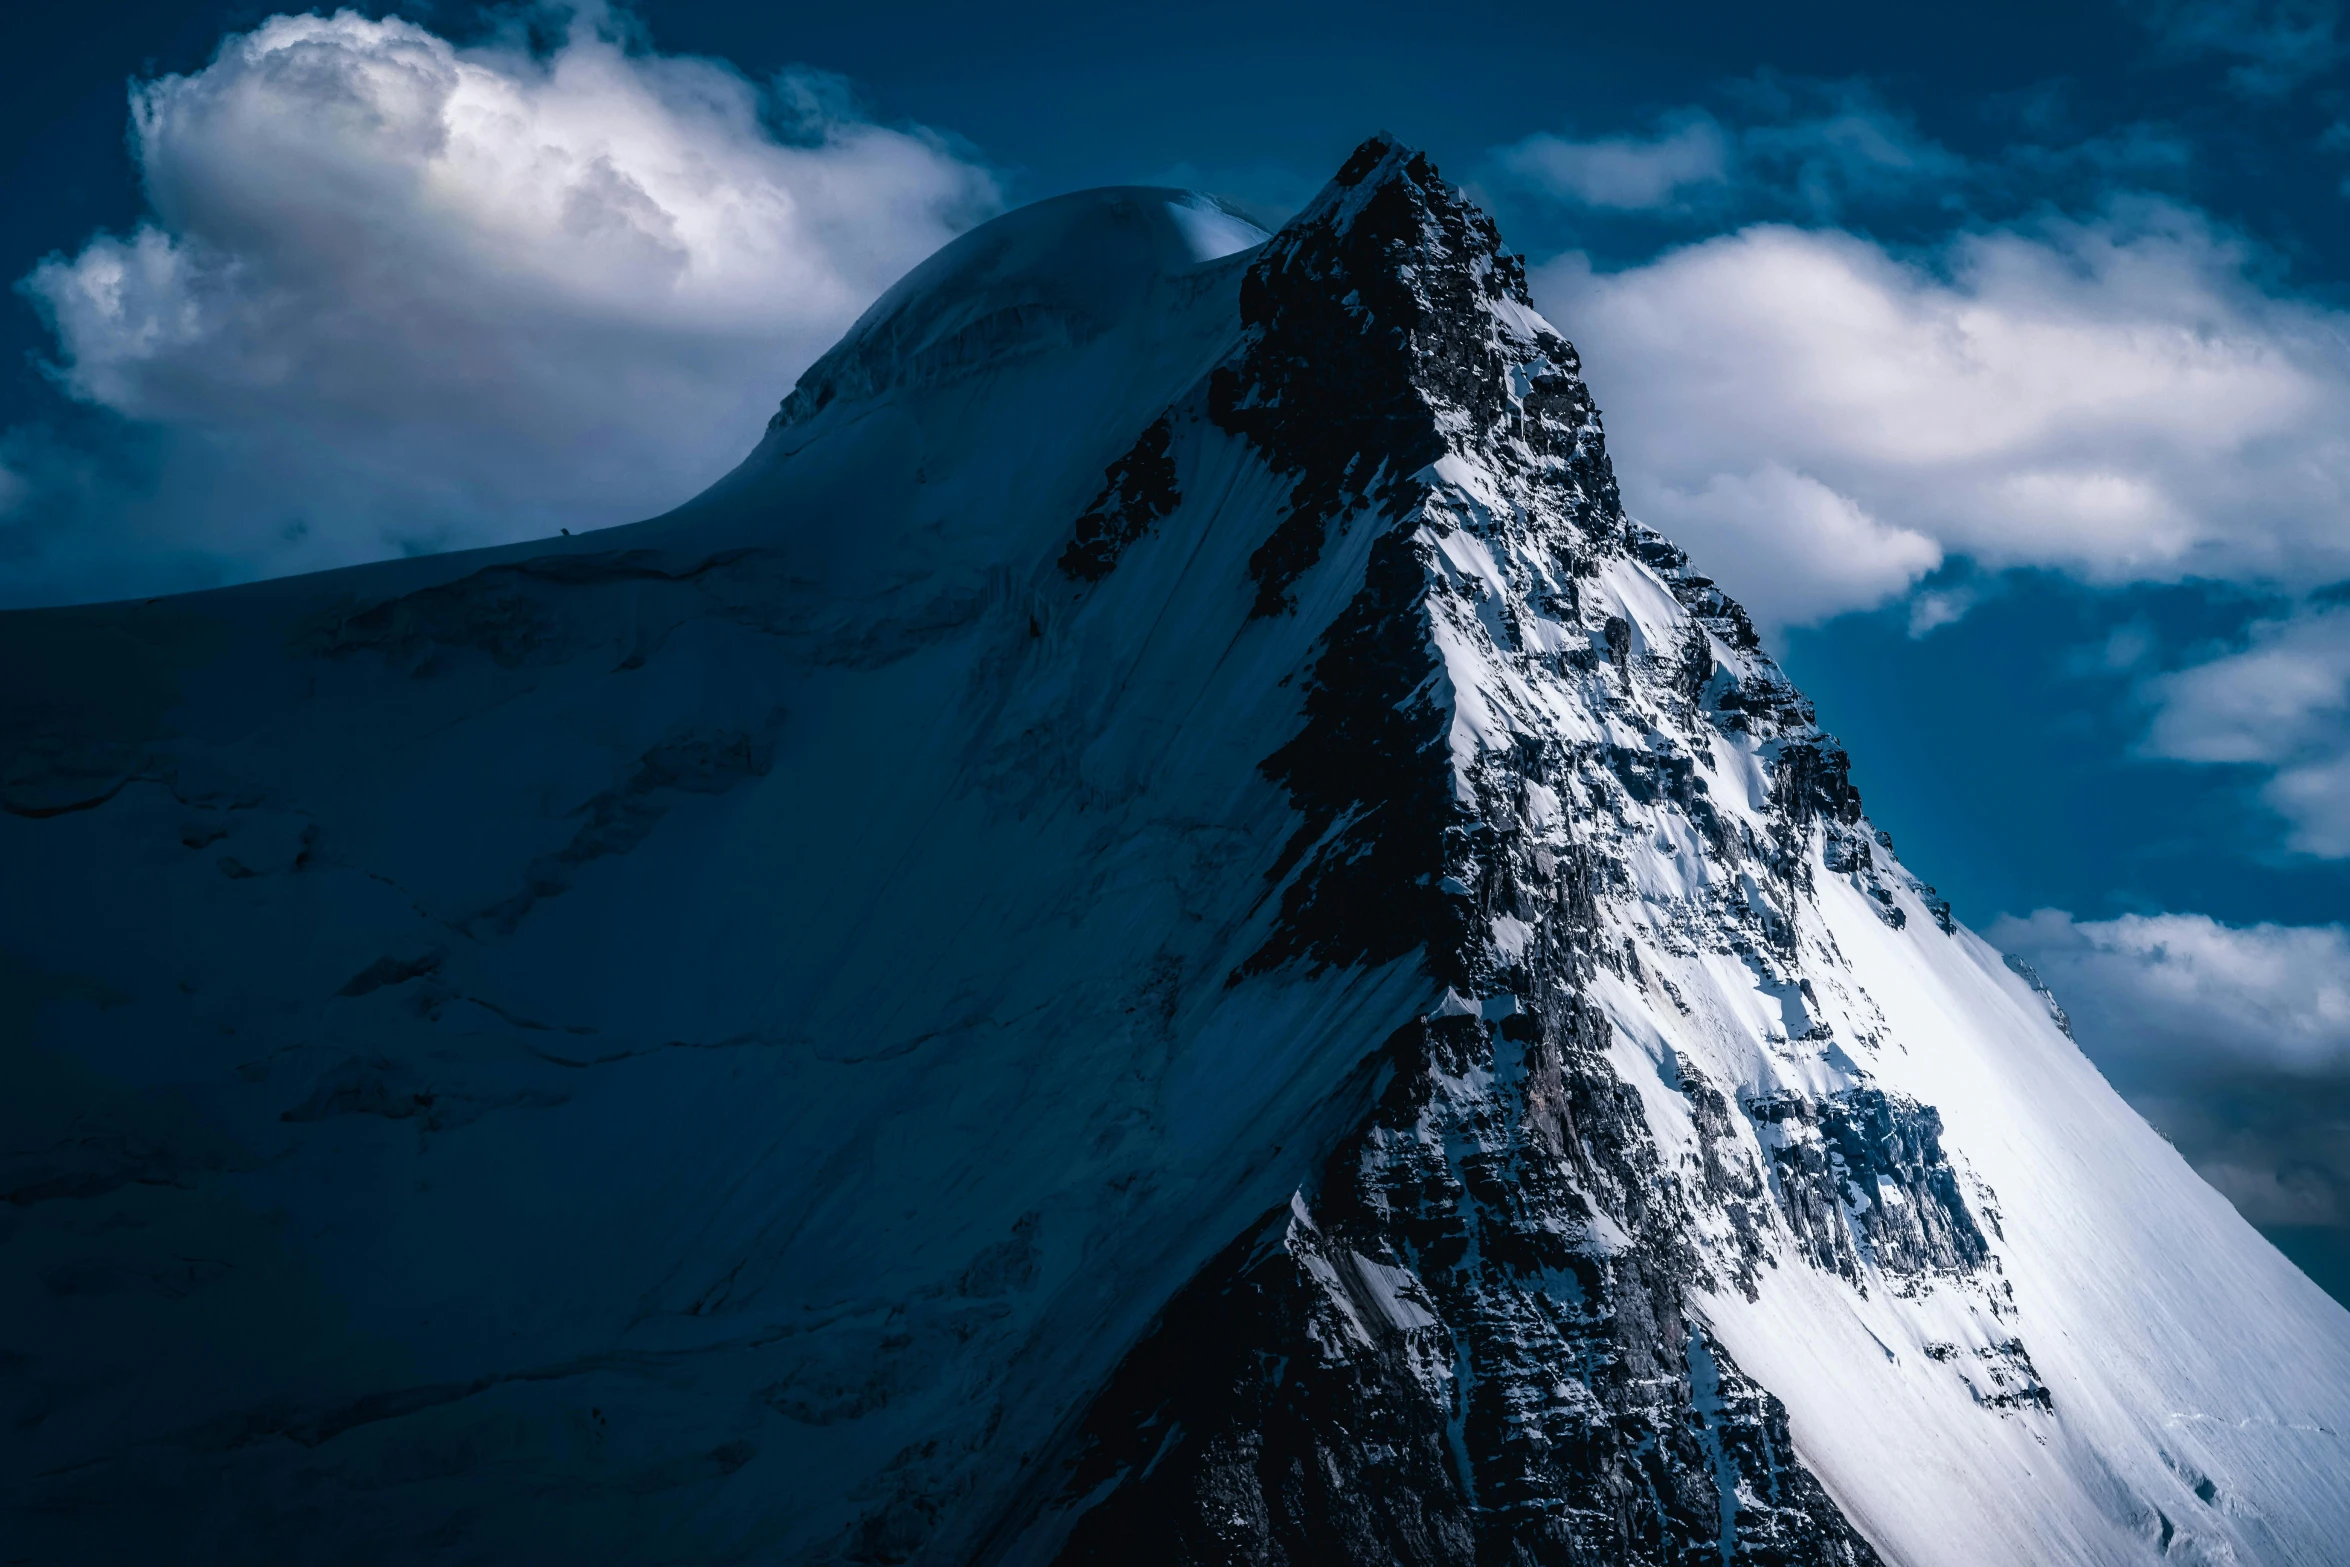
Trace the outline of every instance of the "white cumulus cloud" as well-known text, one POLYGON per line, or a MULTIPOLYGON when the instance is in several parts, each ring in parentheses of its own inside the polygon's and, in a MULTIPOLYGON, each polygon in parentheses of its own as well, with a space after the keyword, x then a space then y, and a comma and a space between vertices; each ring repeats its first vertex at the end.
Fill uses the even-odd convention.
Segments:
POLYGON ((2102 585, 2203 576, 2308 584, 2350 572, 2350 317, 2264 290, 2245 251, 2192 212, 2141 202, 2094 220, 1972 232, 1919 260, 1846 232, 1761 224, 1669 251, 1647 264, 1604 274, 1574 253, 1535 269, 1536 299, 1582 348, 1630 506, 1684 543, 1768 622, 1799 623, 1897 598, 1945 556, 1963 555, 1988 568, 2051 567, 2102 585))
POLYGON ((22 285, 55 326, 61 380, 74 395, 167 432, 160 484, 46 542, 53 554, 112 558, 135 577, 139 552, 209 555, 232 576, 619 522, 681 502, 747 451, 776 400, 865 304, 913 263, 1001 204, 991 176, 932 134, 868 123, 807 78, 759 88, 723 64, 632 51, 584 10, 551 55, 513 47, 462 48, 398 18, 280 16, 224 41, 211 65, 134 88, 131 127, 153 219, 44 262, 22 285))
POLYGON ((1805 623, 1900 594, 1942 561, 1942 549, 1932 538, 1885 521, 1819 479, 1764 456, 1747 471, 1713 472, 1692 490, 1676 489, 1673 479, 1644 475, 1635 500, 1643 518, 1688 550, 1710 572, 1731 585, 1767 623, 1805 623))

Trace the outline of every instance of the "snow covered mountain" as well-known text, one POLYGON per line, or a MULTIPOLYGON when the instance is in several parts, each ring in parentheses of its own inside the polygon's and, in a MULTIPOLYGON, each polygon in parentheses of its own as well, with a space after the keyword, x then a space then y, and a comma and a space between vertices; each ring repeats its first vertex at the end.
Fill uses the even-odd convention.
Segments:
POLYGON ((803 378, 744 467, 676 514, 606 533, 147 602, 0 616, 0 1551, 8 1560, 1100 1563, 2332 1563, 2350 1546, 2350 1318, 2271 1249, 2103 1084, 2041 994, 1904 869, 1744 615, 1672 544, 1623 515, 1574 350, 1536 313, 1490 222, 1411 151, 1376 138, 1276 237, 1195 195, 1125 188, 1042 202, 965 236, 906 278, 803 378))

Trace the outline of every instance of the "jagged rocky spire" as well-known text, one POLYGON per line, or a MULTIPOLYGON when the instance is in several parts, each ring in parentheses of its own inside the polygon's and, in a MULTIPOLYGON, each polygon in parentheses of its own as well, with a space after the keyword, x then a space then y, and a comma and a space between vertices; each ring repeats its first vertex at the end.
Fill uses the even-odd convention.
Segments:
MULTIPOLYGON (((1792 1451, 1784 1409, 1740 1372, 1692 1310, 1691 1290, 1756 1265, 1754 1251, 1710 1249, 1607 1051, 1609 1024, 1589 996, 1595 976, 1627 962, 1597 908, 1628 874, 1601 798, 1616 787, 1675 796, 1727 852, 1772 866, 1781 901, 1801 892, 1791 841, 1815 812, 1858 820, 1840 758, 1758 652, 1745 616, 1659 538, 1626 522, 1575 351, 1533 311, 1518 258, 1422 154, 1375 137, 1257 257, 1242 284, 1243 345, 1209 377, 1205 414, 1292 482, 1286 512, 1248 562, 1259 615, 1289 614, 1337 535, 1357 535, 1346 604, 1330 622, 1306 689, 1302 730, 1264 761, 1302 818, 1273 875, 1282 918, 1249 966, 1381 963, 1414 953, 1450 1000, 1384 1043, 1389 1085, 1375 1113, 1333 1152, 1313 1184, 1234 1245, 1176 1300, 1091 1413, 1065 1495, 1086 1502, 1061 1559, 1074 1562, 1874 1562, 1874 1556, 1792 1451), (1732 841, 1691 754, 1709 729, 1773 745, 1778 840, 1732 841), (1583 624, 1583 589, 1608 562, 1661 568, 1684 609, 1684 641, 1633 660, 1629 623, 1583 624), (1550 716, 1563 706, 1648 717, 1642 745, 1578 740, 1550 716)), ((1749 1226, 1768 1220, 1763 1175, 1726 1157, 1707 1177, 1749 1226)), ((1932 1149, 1906 1177, 1967 1236, 1974 1228, 1932 1149)), ((1694 1073, 1685 1084, 1695 1118, 1727 1141, 1728 1104, 1694 1073)), ((1784 944, 1788 913, 1764 901, 1740 933, 1784 944)))

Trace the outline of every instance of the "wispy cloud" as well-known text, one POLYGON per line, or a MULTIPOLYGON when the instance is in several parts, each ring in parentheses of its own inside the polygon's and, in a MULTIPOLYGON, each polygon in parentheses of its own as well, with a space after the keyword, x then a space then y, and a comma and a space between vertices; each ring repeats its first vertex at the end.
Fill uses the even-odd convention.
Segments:
POLYGON ((2134 0, 2127 6, 2174 56, 2216 55, 2236 61, 2227 74, 2231 84, 2244 93, 2274 97, 2335 69, 2350 57, 2337 0, 2134 0))
POLYGON ((1660 114, 1640 128, 1579 136, 1545 130, 1493 149, 1480 179, 1485 186, 1512 196, 1554 202, 1586 214, 1633 214, 1686 231, 1718 230, 1771 220, 1866 229, 1882 222, 1911 231, 2004 221, 2051 205, 2091 206, 2118 188, 2174 190, 2195 167, 2194 149, 2173 132, 2144 122, 2122 123, 2088 135, 2071 125, 2061 91, 2016 95, 2004 116, 2018 138, 1991 152, 1962 155, 1927 133, 1864 81, 1800 81, 1767 73, 1729 83, 1709 106, 1689 105, 1660 114))
POLYGON ((1968 166, 1858 83, 1792 83, 1766 76, 1735 84, 1726 116, 1694 106, 1662 115, 1645 131, 1581 138, 1540 132, 1496 150, 1493 161, 1501 179, 1527 190, 1594 209, 1702 214, 1773 212, 1826 221, 1860 200, 1918 196, 1962 176, 1968 166))
POLYGON ((1633 210, 1667 207, 1683 199, 1692 187, 1724 185, 1731 175, 1732 138, 1716 118, 1700 110, 1674 115, 1650 135, 1615 135, 1580 141, 1544 132, 1532 135, 1499 151, 1499 164, 1509 175, 1553 195, 1594 207, 1633 210))
POLYGON ((829 79, 801 76, 759 87, 721 64, 636 51, 585 12, 550 55, 513 47, 461 49, 417 25, 348 14, 276 17, 224 42, 210 66, 133 89, 132 133, 153 219, 42 263, 21 285, 55 327, 61 385, 149 433, 156 483, 85 491, 42 483, 43 464, 20 467, 24 492, 1 524, 22 597, 59 585, 137 592, 176 561, 233 577, 622 521, 681 501, 747 451, 773 403, 862 306, 917 259, 1000 204, 991 175, 934 134, 867 122, 829 79))

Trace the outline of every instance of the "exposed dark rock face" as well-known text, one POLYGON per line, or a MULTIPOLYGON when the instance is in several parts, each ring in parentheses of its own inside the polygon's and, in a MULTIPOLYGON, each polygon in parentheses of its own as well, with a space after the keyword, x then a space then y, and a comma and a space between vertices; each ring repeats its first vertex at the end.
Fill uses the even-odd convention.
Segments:
POLYGON ((1595 1021, 1568 1006, 1563 1024, 1451 1017, 1419 1025, 1389 1043, 1396 1073, 1377 1117, 1333 1159, 1313 1208, 1300 1199, 1232 1248, 1179 1298, 1094 1409, 1070 1491, 1109 1495, 1079 1520, 1062 1561, 1204 1563, 1754 1562, 1859 1564, 1878 1560, 1795 1457, 1781 1406, 1742 1374, 1685 1308, 1684 1288, 1700 1268, 1632 1096, 1591 1049, 1595 1021), (1500 1093, 1467 1087, 1487 1073, 1516 1086, 1500 1093))
POLYGON ((1637 976, 1638 957, 1601 937, 1599 909, 1631 884, 1625 842, 1633 812, 1669 800, 1698 826, 1705 852, 1754 863, 1767 890, 1702 915, 1702 937, 1758 956, 1790 943, 1789 900, 1807 885, 1811 834, 1861 821, 1844 754, 1754 648, 1748 619, 1662 538, 1625 521, 1573 349, 1541 327, 1492 228, 1417 155, 1374 140, 1254 264, 1241 295, 1250 336, 1212 380, 1211 413, 1294 481, 1288 512, 1250 561, 1258 616, 1290 609, 1340 537, 1370 529, 1352 602, 1332 623, 1303 700, 1303 728, 1264 764, 1304 817, 1275 873, 1281 920, 1248 969, 1377 963, 1416 953, 1447 997, 1436 1012, 1387 1041, 1380 1107, 1329 1159, 1318 1182, 1233 1245, 1173 1302, 1088 1413, 1063 1483, 1068 1563, 1864 1563, 1878 1560, 1795 1455, 1782 1407, 1738 1369, 1695 1311, 1695 1290, 1753 1287, 1776 1210, 1829 1269, 1862 1279, 1859 1246, 1894 1269, 1970 1269, 1986 1255, 1923 1107, 1864 1092, 1810 1113, 1823 1149, 1774 1205, 1729 1098, 1692 1071, 1681 1083, 1701 1153, 1686 1179, 1667 1165, 1637 1094, 1608 1061, 1610 1025, 1588 996, 1602 972, 1637 976), (1598 676, 1626 699, 1652 687, 1670 693, 1683 735, 1594 748, 1512 713, 1512 740, 1465 763, 1452 738, 1463 700, 1446 650, 1470 635, 1531 675, 1598 676), (1580 652, 1525 616, 1579 616, 1579 579, 1622 554, 1663 573, 1692 618, 1679 646, 1651 649, 1624 617, 1606 617, 1580 652), (1689 749, 1708 728, 1775 738, 1769 839, 1714 811, 1689 749), (1500 561, 1514 591, 1497 603, 1450 563, 1456 529, 1500 561), (1467 503, 1436 476, 1447 454, 1503 477, 1505 494, 1467 503), (1560 824, 1538 801, 1587 801, 1588 818, 1560 824))
POLYGON ((1179 500, 1174 462, 1170 453, 1171 424, 1164 416, 1145 430, 1131 450, 1106 470, 1104 488, 1074 525, 1072 540, 1059 559, 1060 570, 1074 578, 1095 582, 1112 570, 1120 554, 1160 518, 1173 511, 1179 500))
POLYGON ((1311 211, 1274 238, 1242 283, 1241 313, 1250 335, 1241 352, 1209 380, 1209 411, 1219 426, 1248 438, 1279 473, 1296 476, 1288 515, 1249 562, 1261 615, 1291 606, 1291 586, 1320 558, 1331 523, 1350 511, 1373 509, 1392 521, 1411 513, 1424 488, 1413 475, 1463 441, 1490 455, 1509 445, 1512 467, 1564 463, 1558 498, 1575 497, 1570 513, 1598 525, 1614 520, 1616 493, 1573 349, 1550 333, 1531 364, 1513 364, 1484 306, 1506 299, 1529 310, 1521 259, 1503 252, 1491 219, 1442 182, 1425 156, 1377 139, 1356 150, 1311 211))
POLYGON ((1503 252, 1491 220, 1440 180, 1426 158, 1376 139, 1358 150, 1311 211, 1274 238, 1242 283, 1243 349, 1210 377, 1210 407, 1217 422, 1247 438, 1276 472, 1296 476, 1288 513, 1249 562, 1260 616, 1286 607, 1295 580, 1319 559, 1331 526, 1376 529, 1361 587, 1330 632, 1307 693, 1305 729, 1264 764, 1307 818, 1281 862, 1283 927, 1251 967, 1303 956, 1319 963, 1378 962, 1420 948, 1436 976, 1466 985, 1470 922, 1485 901, 1462 893, 1482 878, 1477 850, 1492 828, 1454 799, 1430 598, 1447 590, 1420 527, 1433 489, 1423 470, 1460 442, 1507 471, 1540 472, 1551 525, 1543 532, 1572 586, 1576 548, 1588 530, 1619 524, 1614 481, 1572 347, 1548 331, 1530 344, 1509 339, 1489 309, 1503 299, 1529 310, 1520 262, 1503 252))
POLYGON ((2030 987, 2048 1009, 2051 1019, 2067 1038, 2074 1037, 2069 1015, 2059 1002, 2054 993, 2031 964, 2013 954, 2002 954, 2004 964, 2030 987))
POLYGON ((1841 1092, 1817 1103, 1788 1093, 1755 1100, 1746 1109, 1758 1127, 1768 1125, 1779 1202, 1811 1261, 1865 1289, 1861 1253, 1886 1275, 1965 1274, 1982 1266, 1990 1255, 1987 1243, 1960 1192, 1956 1175, 1940 1148, 1940 1117, 1931 1107, 1871 1088, 1841 1092))
POLYGON ((1445 885, 1448 854, 1473 827, 1451 795, 1440 736, 1444 719, 1431 690, 1434 662, 1427 640, 1427 566, 1409 535, 1395 529, 1374 541, 1363 587, 1335 625, 1305 698, 1306 725, 1297 738, 1267 759, 1263 770, 1286 787, 1305 818, 1277 864, 1283 921, 1249 966, 1260 971, 1297 958, 1320 964, 1379 963, 1419 949, 1439 968, 1468 943, 1472 906, 1445 885))
POLYGON ((2054 1409, 2052 1396, 2041 1380, 2021 1339, 2011 1339, 1975 1351, 1978 1367, 1967 1378, 1969 1389, 1980 1404, 1993 1409, 2032 1409, 2046 1414, 2054 1409))

